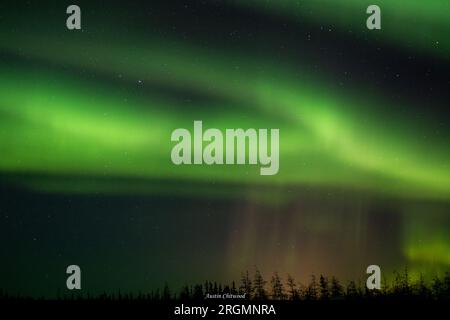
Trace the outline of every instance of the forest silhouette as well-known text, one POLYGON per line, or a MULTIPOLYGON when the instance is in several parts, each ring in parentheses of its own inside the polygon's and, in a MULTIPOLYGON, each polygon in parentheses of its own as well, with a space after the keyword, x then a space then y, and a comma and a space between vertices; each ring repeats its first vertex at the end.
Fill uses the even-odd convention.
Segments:
MULTIPOLYGON (((147 293, 124 293, 120 291, 113 293, 103 293, 95 295, 84 292, 80 293, 72 291, 64 293, 58 293, 56 300, 97 300, 114 301, 119 300, 123 301, 142 300, 167 302, 174 301, 203 301, 207 295, 219 297, 223 295, 229 295, 226 297, 241 296, 237 299, 230 298, 226 300, 263 301, 269 300, 278 301, 343 301, 366 300, 411 300, 446 301, 450 300, 450 273, 446 272, 443 277, 435 277, 427 282, 421 274, 418 279, 412 280, 406 267, 402 272, 394 272, 391 282, 383 278, 381 289, 366 289, 365 282, 357 281, 350 281, 343 283, 333 276, 332 277, 311 275, 308 283, 304 284, 295 280, 293 276, 288 274, 283 278, 275 271, 267 281, 257 267, 252 274, 248 271, 242 272, 240 279, 227 284, 219 283, 215 281, 206 281, 202 283, 182 286, 180 290, 173 290, 167 283, 161 288, 154 289, 147 293)), ((52 300, 54 299, 36 298, 18 295, 10 295, 0 289, 0 300, 52 300)))

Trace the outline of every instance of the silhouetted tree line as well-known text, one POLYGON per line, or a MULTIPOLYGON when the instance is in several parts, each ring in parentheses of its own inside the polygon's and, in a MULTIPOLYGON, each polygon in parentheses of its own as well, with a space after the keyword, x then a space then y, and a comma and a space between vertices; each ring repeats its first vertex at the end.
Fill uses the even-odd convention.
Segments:
MULTIPOLYGON (((139 293, 135 294, 118 292, 113 294, 108 293, 92 296, 88 293, 86 295, 80 294, 72 294, 58 295, 57 299, 66 300, 147 300, 158 301, 181 300, 203 300, 207 294, 216 295, 230 294, 235 295, 245 295, 246 300, 268 300, 319 301, 369 299, 401 299, 450 300, 450 273, 446 272, 443 278, 436 277, 427 283, 421 275, 418 280, 412 281, 406 268, 403 272, 394 272, 394 276, 390 284, 384 277, 380 291, 376 289, 370 290, 366 288, 365 283, 350 281, 344 285, 335 277, 329 278, 323 275, 316 276, 312 275, 308 284, 299 283, 289 273, 284 279, 276 272, 271 276, 270 280, 266 281, 260 271, 256 268, 252 276, 248 271, 242 273, 239 283, 232 280, 231 284, 224 285, 220 283, 208 281, 201 284, 186 285, 176 292, 171 290, 166 282, 162 289, 157 289, 147 293, 139 293)), ((0 290, 0 299, 31 299, 18 296, 11 296, 0 290)))

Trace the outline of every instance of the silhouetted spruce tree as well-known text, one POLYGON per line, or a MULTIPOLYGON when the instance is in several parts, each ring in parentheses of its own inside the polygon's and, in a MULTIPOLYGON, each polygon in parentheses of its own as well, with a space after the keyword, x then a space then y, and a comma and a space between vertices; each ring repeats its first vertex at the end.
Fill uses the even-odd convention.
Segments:
POLYGON ((195 285, 194 288, 193 299, 198 300, 202 300, 204 298, 204 294, 202 285, 195 285))
POLYGON ((208 284, 208 293, 213 294, 214 294, 213 284, 214 283, 210 282, 208 284))
POLYGON ((383 296, 388 296, 390 292, 390 286, 388 282, 386 277, 384 275, 382 278, 381 290, 380 294, 383 296))
POLYGON ((420 273, 418 281, 415 287, 415 294, 420 297, 423 298, 428 299, 430 296, 430 291, 427 287, 422 273, 420 273))
POLYGON ((410 278, 409 277, 408 269, 409 268, 405 267, 403 275, 403 281, 402 286, 403 284, 403 290, 404 294, 409 295, 411 294, 410 278))
POLYGON ((253 288, 254 294, 254 299, 259 300, 263 300, 267 299, 267 294, 265 289, 266 281, 264 280, 262 275, 258 269, 255 269, 255 274, 253 284, 254 284, 253 288))
POLYGON ((297 288, 297 286, 293 277, 289 274, 288 273, 287 279, 287 283, 289 299, 293 300, 297 300, 301 298, 300 297, 299 291, 297 288))
POLYGON ((328 279, 322 275, 320 275, 319 282, 320 295, 320 299, 324 300, 328 300, 329 298, 330 293, 329 292, 329 288, 328 279))
MULTIPOLYGON (((166 300, 170 300, 172 297, 172 296, 171 292, 167 283, 165 283, 162 294, 162 299, 168 301, 166 300)), ((119 293, 120 295, 120 292, 119 293)))
POLYGON ((235 282, 233 279, 231 288, 230 293, 233 294, 237 294, 237 291, 235 282))
POLYGON ((185 286, 184 285, 180 291, 179 296, 180 301, 181 300, 189 300, 191 297, 189 287, 190 286, 186 285, 185 286))
POLYGON ((305 299, 308 300, 316 300, 318 296, 318 286, 317 284, 315 275, 311 275, 311 280, 309 284, 306 288, 305 295, 305 299))
POLYGON ((249 276, 249 272, 247 270, 246 272, 242 274, 240 288, 239 287, 239 292, 242 294, 246 294, 246 298, 250 299, 253 295, 253 289, 252 282, 249 276))
POLYGON ((331 283, 330 294, 331 298, 336 300, 337 299, 341 299, 343 296, 343 288, 341 284, 339 282, 337 278, 333 276, 331 279, 331 283))
POLYGON ((282 281, 277 272, 275 272, 272 277, 271 282, 272 298, 276 300, 281 300, 285 299, 284 287, 283 286, 282 281))
POLYGON ((359 298, 363 297, 364 293, 364 288, 366 288, 365 283, 363 287, 362 283, 360 278, 358 281, 357 290, 357 295, 359 298))
POLYGON ((354 281, 353 280, 348 283, 348 284, 346 292, 346 296, 351 299, 353 299, 357 297, 358 295, 358 293, 356 285, 354 281))
POLYGON ((441 298, 445 299, 450 300, 450 273, 448 272, 446 272, 442 281, 443 286, 443 290, 441 298))
POLYGON ((299 294, 299 299, 302 300, 307 300, 307 296, 308 288, 309 285, 304 285, 303 283, 299 282, 297 282, 297 290, 299 294))
POLYGON ((444 281, 444 298, 450 300, 450 273, 448 272, 446 272, 444 278, 443 283, 444 281))
POLYGON ((438 299, 441 298, 445 296, 445 286, 443 281, 437 277, 435 277, 432 281, 431 286, 432 294, 434 299, 438 299))
POLYGON ((393 294, 399 297, 408 296, 412 295, 411 294, 411 290, 409 282, 409 276, 407 268, 405 267, 404 271, 401 273, 396 272, 398 271, 394 271, 394 282, 392 290, 393 290, 393 294))

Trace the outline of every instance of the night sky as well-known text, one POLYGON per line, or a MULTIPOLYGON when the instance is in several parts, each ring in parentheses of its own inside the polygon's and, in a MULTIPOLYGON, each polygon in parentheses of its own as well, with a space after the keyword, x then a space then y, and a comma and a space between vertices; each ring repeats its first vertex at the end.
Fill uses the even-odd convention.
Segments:
POLYGON ((65 268, 72 263, 82 268, 82 287, 85 292, 149 291, 167 282, 175 288, 188 283, 239 279, 241 272, 256 266, 268 277, 274 270, 306 282, 311 273, 334 275, 343 280, 365 279, 366 266, 377 263, 386 276, 407 266, 413 278, 421 273, 430 278, 450 270, 450 41, 450 1, 377 0, 382 12, 382 30, 370 31, 366 28, 366 8, 372 1, 293 1, 171 1, 59 1, 50 5, 39 1, 1 1, 0 12, 0 289, 13 294, 53 297, 65 290, 65 268), (199 165, 175 166, 170 160, 172 131, 180 127, 192 130, 193 120, 202 120, 205 128, 280 128, 280 170, 276 176, 260 176, 259 166, 199 165), (66 6, 75 3, 82 8, 82 30, 69 31, 66 27, 66 6))

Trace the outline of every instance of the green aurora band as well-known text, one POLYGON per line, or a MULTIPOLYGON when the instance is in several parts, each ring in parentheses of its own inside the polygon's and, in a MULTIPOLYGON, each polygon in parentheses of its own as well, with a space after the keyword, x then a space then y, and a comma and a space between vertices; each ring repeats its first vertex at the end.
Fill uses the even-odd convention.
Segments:
MULTIPOLYGON (((280 149, 281 169, 278 175, 265 179, 265 183, 305 183, 323 185, 338 185, 387 190, 399 194, 449 199, 450 187, 449 149, 445 147, 445 141, 428 142, 420 140, 420 136, 427 134, 427 128, 417 126, 402 115, 400 119, 386 119, 379 115, 366 113, 377 103, 400 109, 405 109, 379 97, 364 96, 330 90, 324 95, 324 85, 313 85, 314 77, 303 75, 308 81, 291 76, 283 69, 265 62, 264 74, 256 66, 262 62, 238 57, 241 68, 235 72, 232 64, 219 57, 212 58, 188 46, 167 48, 161 46, 137 49, 125 59, 121 48, 73 41, 52 55, 60 43, 48 41, 46 47, 34 49, 32 55, 37 58, 81 68, 90 68, 110 75, 121 74, 124 78, 179 87, 189 86, 189 90, 218 97, 216 101, 209 101, 198 111, 189 111, 180 120, 179 113, 173 111, 183 109, 183 103, 164 100, 156 95, 138 96, 128 100, 126 94, 103 85, 83 82, 43 70, 34 72, 2 65, 2 74, 9 75, 1 79, 0 108, 6 116, 2 118, 2 128, 10 128, 1 136, 2 144, 9 150, 1 160, 0 165, 4 171, 24 172, 111 174, 121 176, 135 175, 151 178, 172 176, 191 179, 214 178, 242 181, 242 172, 248 172, 248 167, 231 168, 227 173, 219 165, 208 168, 193 166, 172 167, 168 161, 172 145, 166 142, 174 128, 192 126, 192 120, 203 118, 206 126, 221 128, 237 126, 246 127, 270 127, 275 122, 283 135, 280 149), (78 153, 77 164, 70 161, 78 153), (80 53, 80 46, 90 48, 80 53), (395 125, 400 121, 406 122, 403 126, 395 125)), ((38 47, 34 42, 16 40, 23 51, 38 47)), ((256 169, 244 179, 254 183, 259 178, 256 169)))

